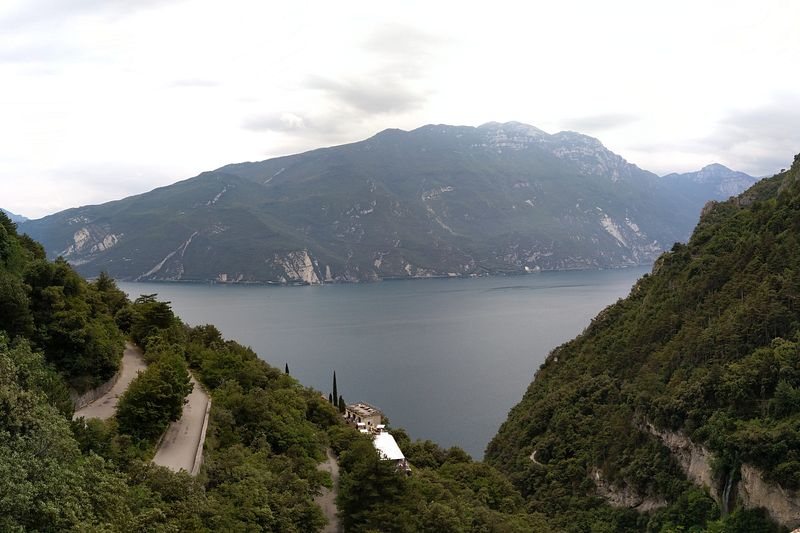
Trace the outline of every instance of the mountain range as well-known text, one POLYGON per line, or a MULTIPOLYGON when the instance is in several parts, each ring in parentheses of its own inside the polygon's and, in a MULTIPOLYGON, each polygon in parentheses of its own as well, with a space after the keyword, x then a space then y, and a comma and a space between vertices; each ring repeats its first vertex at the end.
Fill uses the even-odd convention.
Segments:
POLYGON ((19 223, 27 221, 29 219, 23 216, 15 214, 0 207, 0 211, 6 214, 12 222, 19 223))
POLYGON ((739 192, 756 179, 715 164, 693 174, 658 176, 626 161, 591 137, 573 132, 550 134, 524 123, 487 123, 478 127, 429 125, 410 131, 388 129, 364 141, 256 162, 232 164, 165 187, 109 203, 66 210, 19 226, 44 245, 50 257, 64 256, 81 274, 92 277, 105 270, 116 279, 301 283, 440 276, 462 276, 542 270, 617 267, 651 262, 664 250, 689 237, 704 202, 739 192))

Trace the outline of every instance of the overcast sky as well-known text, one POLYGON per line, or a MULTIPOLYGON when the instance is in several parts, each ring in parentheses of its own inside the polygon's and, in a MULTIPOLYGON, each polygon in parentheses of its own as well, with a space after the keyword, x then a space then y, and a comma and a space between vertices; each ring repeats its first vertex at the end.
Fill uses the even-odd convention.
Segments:
POLYGON ((633 163, 659 174, 693 170, 714 161, 759 176, 787 167, 800 146, 800 1, 672 1, 424 2, 149 0, 2 0, 0 14, 0 206, 33 218, 70 207, 107 201, 154 188, 233 162, 259 160, 314 148, 360 140, 388 127, 412 129, 431 122, 476 126, 487 121, 523 121, 552 133, 569 128, 593 136, 633 163))

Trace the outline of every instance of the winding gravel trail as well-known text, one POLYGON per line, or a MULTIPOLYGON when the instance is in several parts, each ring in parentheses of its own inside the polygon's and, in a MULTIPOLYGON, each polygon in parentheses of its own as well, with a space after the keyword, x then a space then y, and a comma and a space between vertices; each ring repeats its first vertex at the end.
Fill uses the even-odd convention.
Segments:
POLYGON ((126 390, 138 373, 145 370, 147 366, 143 358, 141 349, 128 341, 125 347, 121 364, 121 373, 119 378, 112 388, 104 395, 74 413, 73 420, 82 417, 87 419, 94 418, 105 420, 112 417, 115 413, 118 399, 126 390))
MULTIPOLYGON (((205 433, 206 412, 210 402, 209 396, 192 376, 193 389, 184 405, 181 418, 170 425, 160 443, 153 460, 155 464, 167 467, 174 471, 185 470, 195 476, 202 450, 205 433)), ((128 342, 125 347, 121 364, 121 374, 114 386, 104 395, 74 413, 73 419, 83 418, 95 418, 105 420, 114 416, 119 398, 127 389, 136 376, 147 368, 140 347, 128 342)))
POLYGON ((202 453, 202 449, 204 437, 204 423, 206 412, 210 401, 209 397, 192 375, 193 389, 184 405, 181 418, 170 425, 161 441, 158 449, 153 459, 153 463, 166 467, 174 471, 184 470, 193 474, 196 456, 202 453))
POLYGON ((338 493, 339 475, 339 467, 335 457, 330 449, 326 449, 327 460, 318 465, 318 469, 328 471, 333 482, 333 489, 323 487, 320 495, 315 498, 315 502, 320 506, 329 522, 321 533, 338 533, 340 529, 335 501, 338 493))

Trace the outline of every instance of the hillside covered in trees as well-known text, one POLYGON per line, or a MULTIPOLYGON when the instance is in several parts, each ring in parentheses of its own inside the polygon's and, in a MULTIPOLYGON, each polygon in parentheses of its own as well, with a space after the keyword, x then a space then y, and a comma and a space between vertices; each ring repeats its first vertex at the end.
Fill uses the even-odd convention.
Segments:
POLYGON ((24 235, 18 235, 14 224, 0 213, 0 465, 0 531, 247 531, 308 532, 321 530, 326 521, 314 498, 331 479, 316 468, 328 445, 341 454, 342 480, 338 501, 346 531, 549 531, 545 518, 527 510, 519 492, 493 467, 473 461, 460 449, 443 450, 431 442, 412 442, 401 429, 394 432, 415 464, 416 475, 410 479, 380 459, 368 439, 344 424, 336 409, 317 392, 301 386, 295 379, 263 362, 251 349, 223 339, 215 326, 186 327, 167 304, 150 295, 130 302, 107 275, 88 284, 63 261, 47 262, 39 245, 24 235), (197 478, 150 464, 157 440, 171 421, 176 419, 189 389, 189 368, 213 397, 203 468, 197 478), (134 380, 119 402, 116 417, 107 420, 74 420, 69 390, 87 390, 115 373, 126 336, 143 348, 149 367, 134 380))
POLYGON ((315 531, 326 523, 313 498, 327 478, 316 469, 327 441, 326 428, 340 423, 336 412, 316 393, 260 360, 251 350, 223 339, 212 326, 189 328, 174 316, 168 304, 147 296, 131 303, 106 275, 88 284, 63 261, 47 262, 40 246, 23 235, 18 235, 14 224, 0 213, 0 531, 202 531, 315 531), (150 464, 156 442, 171 421, 180 416, 184 398, 189 391, 189 367, 212 394, 215 401, 206 442, 205 467, 197 478, 150 464), (80 391, 104 381, 117 370, 125 336, 142 346, 150 366, 135 379, 118 404, 117 416, 108 421, 79 419, 72 422, 73 408, 68 389, 80 391))
POLYGON ((800 155, 790 170, 758 183, 737 198, 707 205, 689 244, 677 244, 657 261, 651 274, 638 281, 628 297, 602 311, 579 337, 552 351, 520 403, 514 407, 487 451, 486 461, 507 474, 531 506, 547 514, 556 525, 570 531, 684 530, 720 530, 713 521, 725 513, 724 522, 740 531, 771 531, 765 516, 783 520, 794 528, 791 517, 780 517, 777 496, 767 503, 767 511, 749 510, 754 480, 797 502, 800 483, 800 155), (684 443, 682 450, 703 450, 707 455, 706 490, 687 480, 677 443, 684 443), (642 514, 632 508, 643 505, 652 512, 642 514))

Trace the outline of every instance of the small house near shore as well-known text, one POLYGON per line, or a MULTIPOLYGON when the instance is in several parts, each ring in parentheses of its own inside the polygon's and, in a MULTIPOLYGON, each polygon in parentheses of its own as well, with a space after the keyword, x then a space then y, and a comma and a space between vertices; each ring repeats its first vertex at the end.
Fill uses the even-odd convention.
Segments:
POLYGON ((370 431, 374 431, 382 422, 383 413, 377 408, 364 402, 352 404, 346 406, 344 416, 347 421, 359 427, 362 427, 370 431), (358 425, 363 423, 363 426, 358 425))
POLYGON ((373 445, 382 460, 394 462, 398 470, 410 475, 411 469, 405 457, 394 438, 385 428, 382 422, 383 414, 379 409, 369 404, 362 402, 345 406, 344 420, 356 427, 361 433, 372 436, 373 445))

